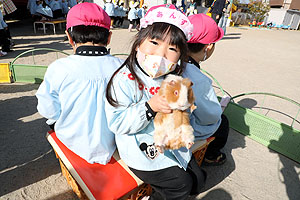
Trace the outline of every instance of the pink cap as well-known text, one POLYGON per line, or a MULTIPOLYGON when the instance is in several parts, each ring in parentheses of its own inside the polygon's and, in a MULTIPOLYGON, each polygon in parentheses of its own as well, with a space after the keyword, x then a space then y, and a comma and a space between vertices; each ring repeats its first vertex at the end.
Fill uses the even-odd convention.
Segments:
POLYGON ((201 14, 192 15, 188 17, 188 18, 193 25, 194 25, 194 29, 192 38, 187 42, 189 43, 198 43, 207 44, 214 43, 220 40, 224 36, 224 32, 222 28, 220 28, 212 18, 206 15, 201 13, 201 14))
POLYGON ((140 20, 141 28, 145 28, 150 25, 151 25, 156 22, 161 22, 168 23, 174 25, 183 31, 188 41, 192 36, 193 30, 193 26, 186 15, 185 15, 173 5, 171 4, 164 4, 162 5, 154 6, 150 8, 145 16, 145 17, 140 20))
POLYGON ((66 29, 67 29, 71 27, 79 25, 83 25, 88 26, 88 25, 97 26, 105 28, 109 30, 111 22, 110 18, 107 14, 101 7, 94 3, 90 3, 86 2, 85 3, 81 3, 76 5, 70 9, 67 15, 67 22, 66 29))

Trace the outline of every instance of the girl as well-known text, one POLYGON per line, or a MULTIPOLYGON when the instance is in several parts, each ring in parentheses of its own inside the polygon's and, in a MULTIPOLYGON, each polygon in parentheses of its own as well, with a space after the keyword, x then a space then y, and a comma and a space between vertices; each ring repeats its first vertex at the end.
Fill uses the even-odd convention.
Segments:
POLYGON ((206 178, 205 172, 201 170, 192 156, 189 149, 183 148, 176 150, 167 150, 162 154, 158 152, 153 140, 154 129, 153 120, 156 112, 170 113, 171 110, 165 99, 157 94, 160 85, 166 74, 171 73, 176 74, 180 74, 183 69, 183 62, 179 62, 185 59, 187 50, 187 45, 186 41, 190 38, 193 28, 187 17, 171 5, 162 5, 151 8, 145 17, 141 19, 141 29, 137 34, 130 54, 124 63, 113 75, 108 84, 106 94, 106 114, 110 130, 116 134, 116 143, 121 157, 131 170, 135 174, 146 183, 150 184, 153 188, 153 192, 150 199, 186 199, 189 195, 198 194, 203 186, 206 178), (150 72, 156 64, 158 71, 165 73, 159 75, 150 72), (166 66, 171 66, 170 69, 166 66))

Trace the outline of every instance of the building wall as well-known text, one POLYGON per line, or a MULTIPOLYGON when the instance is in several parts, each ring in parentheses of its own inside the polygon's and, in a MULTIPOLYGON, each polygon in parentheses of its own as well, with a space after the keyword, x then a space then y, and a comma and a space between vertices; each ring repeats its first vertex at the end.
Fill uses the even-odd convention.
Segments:
POLYGON ((298 0, 293 0, 290 5, 290 6, 289 10, 290 9, 300 10, 300 1, 298 0))
POLYGON ((281 25, 283 22, 285 15, 287 11, 288 10, 277 8, 271 8, 271 11, 270 9, 269 15, 267 19, 267 22, 272 22, 278 25, 281 25))
POLYGON ((272 6, 282 6, 283 5, 283 1, 285 0, 269 0, 269 5, 272 6))

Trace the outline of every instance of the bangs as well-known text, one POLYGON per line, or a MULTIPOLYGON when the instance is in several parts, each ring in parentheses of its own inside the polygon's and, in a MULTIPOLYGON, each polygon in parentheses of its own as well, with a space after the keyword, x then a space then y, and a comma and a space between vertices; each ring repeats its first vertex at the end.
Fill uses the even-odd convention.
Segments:
POLYGON ((153 39, 164 40, 169 36, 170 36, 170 39, 169 44, 174 45, 178 47, 182 47, 186 41, 186 38, 183 32, 177 27, 171 24, 164 23, 160 22, 155 22, 157 23, 153 23, 153 25, 146 27, 143 32, 142 30, 141 33, 143 38, 149 38, 153 39))

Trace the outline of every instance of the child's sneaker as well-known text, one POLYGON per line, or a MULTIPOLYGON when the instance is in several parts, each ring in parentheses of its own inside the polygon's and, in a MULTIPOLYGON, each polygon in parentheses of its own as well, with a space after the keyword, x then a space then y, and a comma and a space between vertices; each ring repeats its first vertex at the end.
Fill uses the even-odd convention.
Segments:
POLYGON ((6 56, 7 54, 7 52, 0 51, 0 57, 6 56))
POLYGON ((211 157, 205 158, 204 157, 203 165, 210 166, 218 166, 224 164, 226 161, 227 160, 226 157, 225 153, 220 153, 220 155, 215 158, 209 158, 211 157))
POLYGON ((140 200, 149 200, 150 196, 145 196, 140 200))

